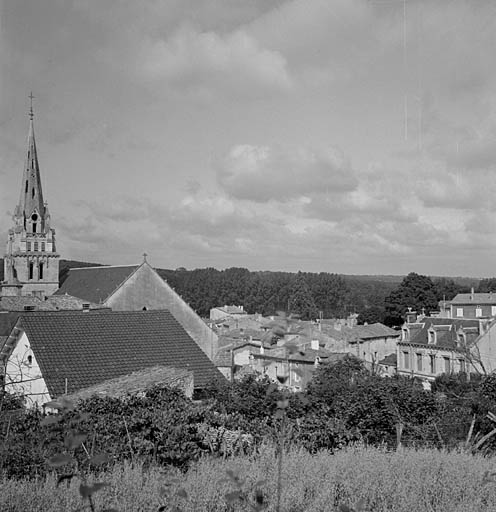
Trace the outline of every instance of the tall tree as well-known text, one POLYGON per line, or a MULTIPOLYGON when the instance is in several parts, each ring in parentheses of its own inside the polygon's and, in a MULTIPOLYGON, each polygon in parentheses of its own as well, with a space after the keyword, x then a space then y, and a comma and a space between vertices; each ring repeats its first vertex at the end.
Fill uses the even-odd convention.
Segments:
POLYGON ((288 303, 289 313, 297 315, 302 319, 307 320, 316 318, 318 313, 316 305, 304 276, 301 272, 298 272, 291 287, 288 303))
POLYGON ((409 273, 403 280, 399 287, 390 294, 385 300, 385 308, 386 310, 385 323, 390 326, 401 325, 404 320, 404 316, 408 309, 410 307, 419 313, 423 311, 427 314, 437 309, 438 305, 438 300, 435 286, 431 279, 427 276, 421 275, 414 273, 409 273))
POLYGON ((482 279, 479 284, 477 292, 496 292, 496 278, 492 278, 482 279))

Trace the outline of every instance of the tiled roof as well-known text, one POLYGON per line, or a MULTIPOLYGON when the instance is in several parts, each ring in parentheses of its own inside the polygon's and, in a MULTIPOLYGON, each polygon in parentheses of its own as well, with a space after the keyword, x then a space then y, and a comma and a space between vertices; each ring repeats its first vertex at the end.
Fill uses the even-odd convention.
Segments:
POLYGON ((87 388, 81 389, 74 394, 67 397, 72 400, 84 399, 95 395, 99 396, 120 397, 130 394, 135 395, 157 385, 165 385, 169 387, 183 387, 190 384, 192 392, 193 377, 193 373, 189 371, 165 366, 156 366, 111 379, 87 388))
POLYGON ((77 268, 70 269, 67 277, 61 287, 56 293, 56 295, 67 294, 95 303, 102 303, 126 280, 136 271, 139 266, 134 265, 130 266, 109 266, 77 268))
POLYGON ((473 293, 475 294, 467 293, 459 293, 449 302, 452 304, 458 304, 462 305, 471 304, 496 304, 496 293, 473 293))
POLYGON ((230 305, 225 305, 225 306, 214 308, 215 309, 219 310, 229 315, 232 314, 237 314, 246 315, 247 313, 240 306, 230 305))
POLYGON ((6 296, 0 298, 0 310, 9 311, 23 311, 27 308, 32 308, 36 310, 55 310, 55 307, 50 303, 37 297, 33 296, 6 296))
POLYGON ((17 325, 25 330, 51 395, 58 396, 65 392, 65 380, 67 379, 68 392, 72 393, 104 381, 157 365, 189 370, 193 372, 195 388, 202 388, 213 379, 222 377, 215 366, 168 311, 153 310, 155 311, 95 312, 57 312, 33 313, 21 316, 17 325))
POLYGON ((104 306, 100 304, 90 302, 86 300, 67 294, 53 295, 47 297, 46 302, 53 306, 55 310, 83 310, 83 304, 87 305, 88 309, 109 309, 104 306))
POLYGON ((397 354, 395 353, 393 353, 386 356, 381 360, 380 359, 379 364, 389 366, 397 366, 397 354))
POLYGON ((376 338, 383 337, 396 337, 400 336, 400 332, 390 328, 385 325, 381 323, 373 323, 375 324, 362 325, 358 325, 351 328, 351 333, 355 335, 361 339, 376 338))

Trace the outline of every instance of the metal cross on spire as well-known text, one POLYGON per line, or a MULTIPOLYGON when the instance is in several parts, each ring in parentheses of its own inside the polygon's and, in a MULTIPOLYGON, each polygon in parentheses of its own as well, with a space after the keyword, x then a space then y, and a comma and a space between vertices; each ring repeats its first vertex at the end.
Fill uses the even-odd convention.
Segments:
POLYGON ((29 116, 31 120, 32 120, 34 116, 33 107, 33 99, 35 98, 31 90, 29 97, 30 99, 30 107, 29 116))

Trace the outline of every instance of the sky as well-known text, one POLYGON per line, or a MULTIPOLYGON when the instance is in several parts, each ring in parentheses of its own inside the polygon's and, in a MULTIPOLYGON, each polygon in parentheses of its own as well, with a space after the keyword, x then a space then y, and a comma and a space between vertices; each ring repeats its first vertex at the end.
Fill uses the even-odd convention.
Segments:
POLYGON ((250 269, 369 274, 418 274, 480 277, 496 275, 496 70, 496 3, 486 0, 105 0, 0 0, 0 235, 6 239, 21 185, 28 128, 29 93, 33 90, 37 147, 44 189, 62 258, 109 264, 139 264, 145 251, 151 264, 159 268, 246 267, 250 269))

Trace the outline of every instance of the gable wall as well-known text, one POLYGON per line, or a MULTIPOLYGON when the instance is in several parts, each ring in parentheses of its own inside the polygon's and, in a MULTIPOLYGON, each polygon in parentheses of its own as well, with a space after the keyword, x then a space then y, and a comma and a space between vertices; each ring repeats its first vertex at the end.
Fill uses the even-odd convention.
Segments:
POLYGON ((386 337, 371 338, 348 344, 348 352, 349 352, 355 355, 359 358, 370 363, 376 363, 392 353, 396 353, 396 348, 399 337, 392 337, 384 336, 386 337))
POLYGON ((11 393, 21 394, 26 397, 26 403, 27 407, 40 406, 51 400, 45 381, 43 378, 39 365, 31 349, 27 335, 23 332, 7 362, 6 368, 5 381, 7 391, 11 393), (28 363, 28 356, 32 357, 31 364, 28 363))
POLYGON ((149 310, 168 309, 174 317, 211 360, 217 352, 218 344, 218 337, 189 306, 148 264, 144 264, 118 289, 104 303, 115 311, 139 311, 145 307, 149 310))

